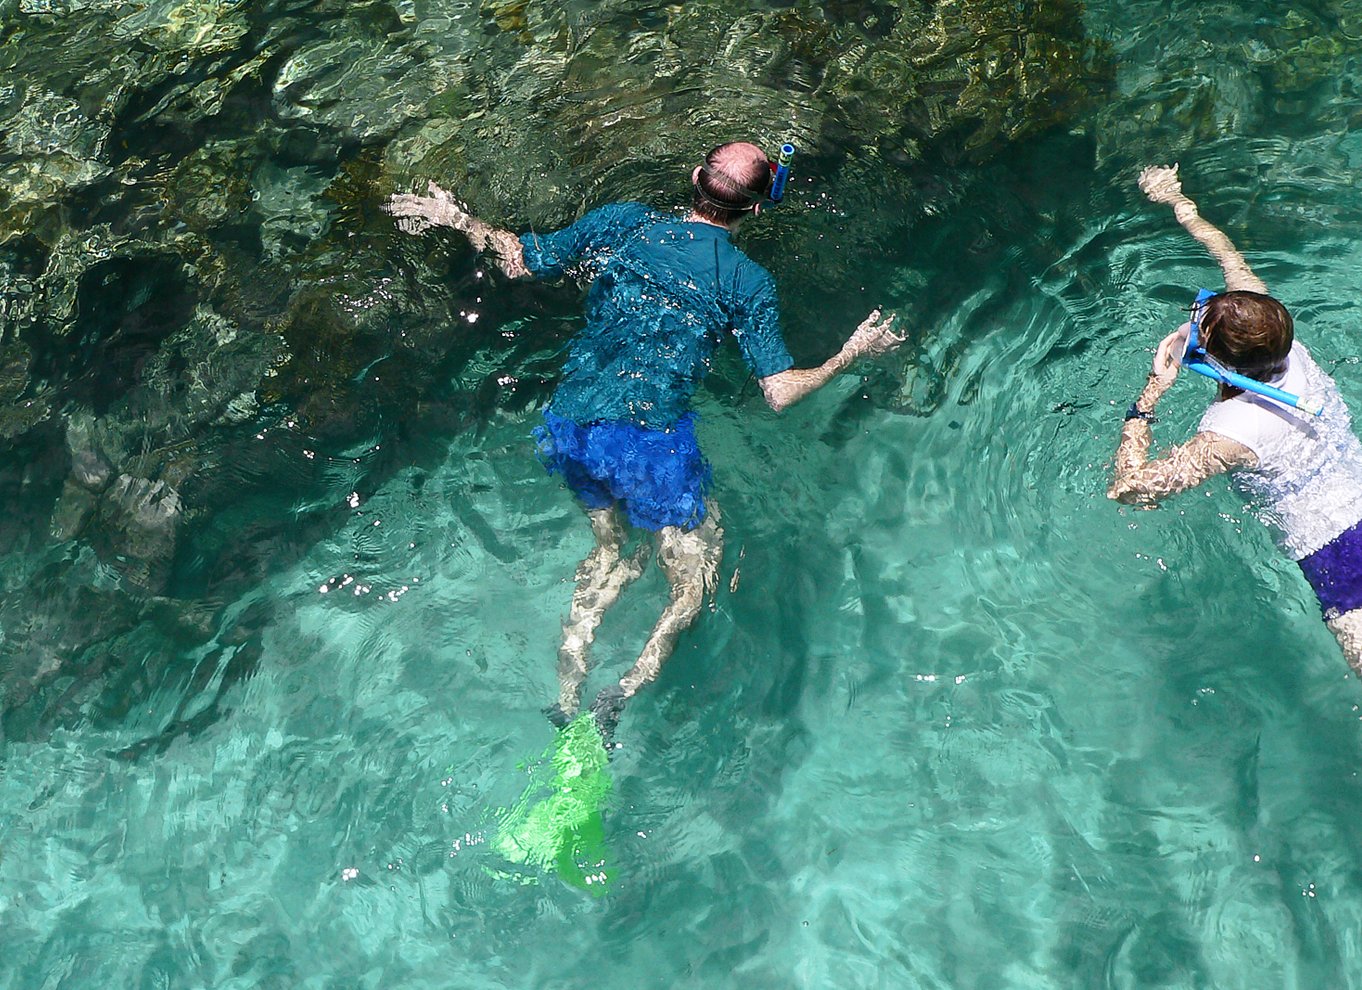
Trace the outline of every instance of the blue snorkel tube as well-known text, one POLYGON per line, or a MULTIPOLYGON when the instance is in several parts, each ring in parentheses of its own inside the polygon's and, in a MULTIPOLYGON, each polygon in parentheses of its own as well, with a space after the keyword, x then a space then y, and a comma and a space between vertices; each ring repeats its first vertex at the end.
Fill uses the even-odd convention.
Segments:
POLYGON ((781 202, 783 198, 792 160, 796 150, 793 144, 787 142, 781 146, 769 195, 770 201, 774 204, 781 202))
POLYGON ((1182 358, 1182 364, 1191 370, 1215 381, 1271 399, 1286 406, 1297 409, 1309 415, 1322 416, 1323 404, 1314 398, 1301 397, 1232 371, 1215 358, 1209 355, 1199 341, 1200 321, 1206 302, 1216 294, 1204 288, 1198 292, 1192 311, 1186 349, 1182 358))

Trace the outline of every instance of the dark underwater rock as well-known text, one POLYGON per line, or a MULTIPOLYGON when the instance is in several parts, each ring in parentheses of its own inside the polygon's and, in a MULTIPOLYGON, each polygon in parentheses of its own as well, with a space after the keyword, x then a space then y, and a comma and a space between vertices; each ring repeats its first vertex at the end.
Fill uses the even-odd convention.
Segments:
POLYGON ((128 579, 135 588, 157 593, 164 589, 176 546, 182 506, 178 492, 164 481, 152 481, 123 474, 119 476, 98 504, 100 526, 92 532, 97 534, 94 544, 128 579))
POLYGON ((30 389, 31 350, 21 342, 0 344, 0 442, 25 433, 47 418, 51 411, 48 392, 42 390, 34 391, 30 389))
POLYGON ((447 182, 489 214, 515 224, 559 225, 583 204, 646 190, 669 194, 699 153, 718 140, 746 133, 770 146, 792 137, 805 153, 844 160, 880 159, 895 168, 925 161, 983 161, 1017 138, 1069 120, 1098 93, 1109 72, 1083 31, 1081 5, 1063 0, 1025 5, 981 0, 866 5, 853 20, 839 15, 839 7, 687 4, 645 14, 632 5, 602 4, 581 15, 549 2, 486 3, 484 7, 505 35, 490 42, 516 61, 508 72, 481 70, 430 108, 427 121, 404 130, 386 151, 385 164, 397 186, 426 175, 447 182))
POLYGON ((1100 162, 1109 167, 1133 170, 1148 163, 1182 161, 1185 172, 1193 154, 1221 140, 1264 131, 1283 143, 1298 135, 1354 131, 1358 122, 1354 67, 1362 25, 1357 6, 1349 0, 1323 0, 1319 3, 1284 6, 1249 20, 1238 5, 1197 5, 1173 33, 1150 32, 1126 52, 1114 83, 1114 99, 1095 109, 1091 128, 1100 162))

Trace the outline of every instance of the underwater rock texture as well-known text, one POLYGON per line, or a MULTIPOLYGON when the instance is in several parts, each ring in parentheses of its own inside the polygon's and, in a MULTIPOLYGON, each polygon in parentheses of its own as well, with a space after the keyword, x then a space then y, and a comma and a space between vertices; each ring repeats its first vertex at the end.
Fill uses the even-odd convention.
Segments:
POLYGON ((250 521, 263 546, 329 523, 335 462, 353 465, 346 486, 395 462, 369 453, 423 421, 462 430, 497 408, 526 409, 548 388, 561 333, 526 340, 513 329, 526 305, 571 328, 572 300, 523 288, 499 305, 504 327, 477 322, 492 285, 457 242, 400 237, 378 207, 387 193, 431 177, 454 189, 488 219, 517 227, 551 227, 610 197, 681 202, 687 166, 710 144, 739 135, 801 145, 801 171, 790 200, 811 209, 784 211, 751 238, 759 258, 783 237, 809 245, 786 260, 783 277, 836 286, 925 210, 946 209, 961 187, 959 166, 986 160, 1020 137, 1075 120, 1109 75, 1071 0, 1019 4, 997 0, 760 5, 508 2, 304 2, 0 0, 0 484, 24 505, 4 523, 0 552, 43 565, 11 570, 0 606, 0 699, 10 730, 28 732, 94 702, 109 682, 134 695, 154 676, 111 676, 123 661, 157 665, 156 637, 206 637, 215 626, 212 603, 269 561, 244 563, 225 533, 256 498, 283 490, 303 509, 250 521))
MULTIPOLYGON (((828 169, 850 160, 899 167, 923 161, 983 161, 1016 138, 1069 119, 1091 96, 1104 69, 1083 33, 1080 4, 1068 2, 1022 4, 946 0, 936 3, 799 4, 788 7, 699 3, 651 8, 616 2, 578 9, 536 0, 487 1, 482 8, 501 32, 489 38, 489 55, 466 67, 466 78, 437 99, 426 119, 405 129, 387 148, 384 167, 399 183, 426 176, 439 176, 491 215, 513 225, 557 225, 572 218, 586 204, 627 194, 677 197, 689 163, 720 137, 746 134, 770 146, 791 137, 806 154, 826 156, 828 169)), ((879 168, 881 175, 853 177, 891 185, 899 177, 879 168)))
MULTIPOLYGON (((1158 35, 1150 35, 1114 76, 1116 98, 1095 110, 1092 131, 1099 159, 1113 167, 1132 168, 1154 161, 1176 160, 1184 149, 1257 128, 1266 112, 1272 116, 1269 130, 1287 142, 1296 127, 1301 135, 1357 128, 1358 104, 1353 72, 1362 40, 1362 11, 1350 0, 1326 0, 1320 3, 1282 6, 1278 16, 1258 18, 1245 30, 1243 10, 1236 4, 1210 3, 1196 6, 1196 16, 1177 26, 1184 45, 1163 45, 1158 35)), ((1151 22, 1165 14, 1164 6, 1151 0, 1135 0, 1135 8, 1147 10, 1151 22)))

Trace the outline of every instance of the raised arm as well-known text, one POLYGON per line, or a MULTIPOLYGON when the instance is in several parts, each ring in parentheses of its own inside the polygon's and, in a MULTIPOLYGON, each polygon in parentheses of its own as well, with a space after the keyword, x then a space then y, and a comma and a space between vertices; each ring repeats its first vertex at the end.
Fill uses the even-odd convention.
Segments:
POLYGON ((1200 216, 1195 203, 1182 192, 1177 165, 1172 166, 1148 166, 1141 172, 1138 181, 1140 188, 1151 201, 1172 206, 1175 217, 1188 233, 1201 243, 1222 268, 1227 291, 1244 290, 1267 294, 1267 287, 1253 272, 1243 257, 1224 233, 1200 216))
POLYGON ((408 233, 420 233, 436 226, 450 227, 463 232, 476 251, 489 253, 496 264, 508 277, 515 278, 530 274, 525 262, 522 244, 514 233, 490 225, 473 216, 445 190, 432 181, 428 185, 429 195, 393 194, 384 205, 385 210, 397 218, 399 228, 408 233))
POLYGON ((1166 336, 1156 351, 1152 371, 1143 390, 1128 412, 1115 458, 1114 475, 1107 496, 1124 503, 1151 507, 1162 499, 1194 487, 1216 475, 1237 469, 1255 467, 1258 459, 1251 449, 1235 441, 1210 432, 1198 432, 1186 443, 1173 447, 1164 457, 1149 459, 1155 407, 1176 378, 1180 365, 1177 356, 1186 345, 1186 326, 1166 336))
POLYGON ((856 360, 889 352, 902 343, 904 338, 892 332, 893 314, 881 321, 881 313, 877 308, 860 324, 838 352, 820 366, 806 369, 793 368, 758 379, 768 406, 778 412, 806 397, 852 365, 856 360))

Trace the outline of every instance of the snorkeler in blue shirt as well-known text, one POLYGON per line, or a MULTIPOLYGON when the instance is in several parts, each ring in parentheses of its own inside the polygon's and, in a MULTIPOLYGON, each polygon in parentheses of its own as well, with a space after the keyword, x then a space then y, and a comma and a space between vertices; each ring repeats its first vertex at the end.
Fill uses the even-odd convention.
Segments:
POLYGON ((590 280, 585 327, 570 343, 563 376, 535 433, 539 454, 549 471, 558 474, 586 506, 596 545, 580 566, 558 663, 560 692, 549 716, 563 724, 578 711, 590 645, 604 613, 643 569, 648 546, 627 557, 623 553, 629 525, 656 533, 659 563, 670 584, 670 599, 636 662, 618 683, 604 689, 591 706, 602 732, 609 736, 627 699, 657 676, 680 634, 700 613, 705 593, 716 586, 723 543, 717 508, 709 497, 710 469, 697 444, 690 401, 717 346, 731 334, 771 408, 779 411, 821 387, 859 358, 886 353, 903 341, 892 330, 893 319, 872 311, 833 357, 816 368, 796 369, 783 341, 773 278, 730 242, 742 222, 759 211, 771 188, 773 165, 756 145, 738 142, 715 147, 692 173, 693 202, 687 215, 662 212, 632 202, 599 207, 562 231, 518 236, 480 221, 432 182, 427 196, 396 194, 386 206, 408 233, 445 225, 464 232, 476 250, 487 251, 507 276, 556 277, 568 272, 590 280))

